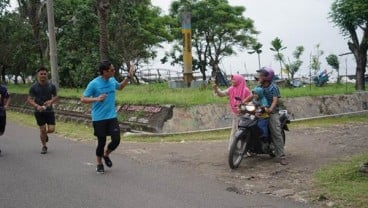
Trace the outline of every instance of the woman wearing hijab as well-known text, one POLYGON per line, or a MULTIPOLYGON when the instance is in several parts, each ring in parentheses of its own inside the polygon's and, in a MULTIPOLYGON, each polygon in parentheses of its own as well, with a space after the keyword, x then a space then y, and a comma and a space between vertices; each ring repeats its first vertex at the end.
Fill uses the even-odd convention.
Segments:
POLYGON ((217 96, 221 97, 225 97, 225 96, 229 98, 229 105, 233 115, 232 124, 231 134, 230 135, 228 149, 230 149, 231 144, 233 140, 235 132, 237 131, 239 119, 240 113, 239 115, 239 110, 237 106, 241 103, 241 101, 248 97, 251 93, 246 84, 246 80, 241 75, 235 74, 231 76, 231 78, 232 86, 224 90, 220 90, 217 84, 213 85, 214 92, 217 96), (240 101, 237 100, 236 97, 240 97, 240 101))

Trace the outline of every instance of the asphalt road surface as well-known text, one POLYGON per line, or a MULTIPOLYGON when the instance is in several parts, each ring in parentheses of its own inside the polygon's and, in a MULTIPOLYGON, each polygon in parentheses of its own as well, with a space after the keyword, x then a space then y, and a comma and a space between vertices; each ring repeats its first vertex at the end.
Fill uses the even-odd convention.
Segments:
MULTIPOLYGON (((227 190, 227 186, 216 180, 197 175, 193 171, 156 164, 144 165, 116 153, 111 155, 114 166, 110 169, 105 166, 105 175, 100 175, 95 172, 95 144, 88 142, 77 142, 51 135, 48 145, 50 149, 46 155, 40 155, 41 148, 38 129, 21 126, 8 121, 5 134, 0 137, 0 148, 2 152, 0 159, 0 208, 44 208, 48 207, 59 208, 98 208, 102 207, 111 208, 197 208, 245 208, 252 207, 263 208, 280 207, 285 208, 310 207, 312 206, 280 198, 274 198, 270 196, 253 194, 247 195, 239 194, 227 190)), ((124 148, 123 144, 118 148, 124 148)))

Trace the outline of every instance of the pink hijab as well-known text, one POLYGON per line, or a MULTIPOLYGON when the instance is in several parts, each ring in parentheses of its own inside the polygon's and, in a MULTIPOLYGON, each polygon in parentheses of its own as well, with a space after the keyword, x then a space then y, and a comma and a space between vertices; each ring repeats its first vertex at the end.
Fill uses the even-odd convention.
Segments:
POLYGON ((240 113, 239 112, 237 106, 239 103, 240 102, 236 100, 235 97, 240 97, 242 101, 243 100, 250 95, 250 91, 246 85, 246 81, 243 76, 237 74, 233 74, 235 75, 232 75, 231 79, 235 81, 235 82, 232 86, 228 88, 228 92, 230 105, 231 110, 236 114, 240 113))

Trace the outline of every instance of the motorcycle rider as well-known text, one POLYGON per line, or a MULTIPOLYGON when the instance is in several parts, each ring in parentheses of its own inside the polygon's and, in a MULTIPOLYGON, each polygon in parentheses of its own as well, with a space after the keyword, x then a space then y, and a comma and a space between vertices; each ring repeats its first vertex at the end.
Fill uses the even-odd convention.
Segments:
MULTIPOLYGON (((265 108, 265 111, 270 114, 269 124, 271 136, 275 147, 275 155, 281 165, 287 165, 288 162, 284 153, 284 144, 283 137, 281 133, 281 129, 280 116, 278 112, 279 110, 278 102, 281 95, 278 87, 273 81, 275 74, 273 69, 268 67, 263 67, 255 72, 257 72, 256 79, 260 85, 263 90, 264 95, 271 107, 265 108)), ((248 96, 243 102, 248 102, 253 99, 253 95, 248 96)))

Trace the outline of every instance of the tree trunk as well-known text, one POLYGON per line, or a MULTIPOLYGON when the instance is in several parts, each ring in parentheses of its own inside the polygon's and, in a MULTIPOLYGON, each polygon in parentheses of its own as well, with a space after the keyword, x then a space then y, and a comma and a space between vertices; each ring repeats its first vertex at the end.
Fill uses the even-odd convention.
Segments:
POLYGON ((108 33, 107 28, 108 10, 110 5, 109 0, 97 0, 97 8, 99 20, 99 34, 100 36, 99 43, 100 61, 107 60, 108 58, 108 33))
POLYGON ((365 76, 367 60, 367 54, 366 52, 364 53, 359 53, 357 58, 356 79, 356 90, 359 91, 365 91, 365 76))

